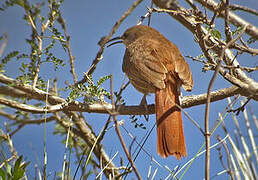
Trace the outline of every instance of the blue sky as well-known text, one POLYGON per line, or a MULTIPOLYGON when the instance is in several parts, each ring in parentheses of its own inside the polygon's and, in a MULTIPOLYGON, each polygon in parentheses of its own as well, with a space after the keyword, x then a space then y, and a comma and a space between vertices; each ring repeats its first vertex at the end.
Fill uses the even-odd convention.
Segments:
MULTIPOLYGON (((81 1, 65 1, 61 8, 71 39, 71 46, 72 52, 75 57, 75 68, 79 79, 83 78, 83 72, 87 71, 96 55, 99 48, 97 44, 101 37, 107 35, 115 23, 133 2, 129 1, 110 0, 106 1, 81 1)), ((7 31, 9 39, 4 56, 9 52, 13 50, 18 50, 22 52, 30 51, 28 46, 25 42, 25 38, 29 38, 31 31, 30 27, 23 19, 24 11, 18 7, 12 7, 0 13, 0 35, 7 31)), ((151 26, 158 30, 170 40, 178 46, 184 56, 197 56, 201 54, 200 48, 189 31, 176 21, 166 14, 153 14, 151 24, 151 26)), ((38 157, 41 164, 43 163, 43 125, 31 125, 24 128, 14 136, 14 146, 19 153, 24 155, 27 160, 31 161, 30 172, 33 176, 33 169, 35 164, 39 164, 36 159, 38 157)), ((187 146, 188 156, 179 161, 172 157, 165 159, 160 158, 156 153, 156 130, 153 131, 144 147, 159 163, 172 169, 177 165, 181 166, 195 155, 203 143, 204 138, 196 127, 183 115, 185 137, 187 146)), ((122 71, 122 60, 125 48, 120 44, 107 49, 106 48, 102 59, 92 77, 95 81, 104 76, 112 74, 114 79, 114 90, 119 91, 125 77, 122 71)), ((48 172, 52 174, 56 171, 61 171, 64 151, 64 146, 59 143, 63 139, 59 136, 53 136, 54 123, 49 123, 47 129, 48 172)), ((54 72, 54 67, 50 64, 43 64, 41 69, 40 76, 46 80, 52 77, 58 77, 58 87, 65 87, 64 81, 73 83, 67 55, 60 46, 56 46, 54 53, 65 61, 67 65, 54 72)), ((192 92, 188 92, 182 91, 184 95, 201 94, 206 92, 209 80, 211 79, 212 72, 203 73, 201 64, 186 58, 191 68, 195 84, 192 92)), ((140 155, 136 161, 136 165, 143 177, 146 178, 149 166, 152 164, 153 170, 158 167, 159 169, 156 177, 163 179, 170 173, 164 168, 160 168, 142 151, 140 155)), ((123 151, 113 128, 111 128, 104 140, 104 146, 108 155, 112 156, 118 151, 119 153, 114 162, 119 165, 119 156, 125 157, 123 151)), ((126 129, 132 133, 139 142, 142 138, 155 122, 155 116, 151 114, 150 119, 147 123, 143 117, 139 117, 140 121, 144 123, 148 130, 143 130, 139 128, 135 129, 128 116, 119 116, 117 120, 124 120, 126 129)), ((128 28, 136 24, 140 17, 146 13, 146 6, 150 6, 150 1, 144 1, 121 25, 115 35, 120 35, 128 28)), ((202 179, 204 175, 204 156, 202 156, 194 162, 185 175, 184 179, 202 179)), ((84 113, 86 119, 98 133, 100 131, 108 117, 107 115, 93 114, 84 113)), ((123 97, 128 105, 136 105, 140 103, 142 95, 138 92, 130 85, 124 92, 123 97)), ((185 109, 187 113, 203 127, 205 106, 201 105, 185 109)), ((218 117, 218 113, 223 111, 227 104, 227 100, 223 100, 211 104, 211 112, 210 117, 211 125, 215 122, 218 117)), ((216 149, 211 149, 211 176, 223 170, 218 158, 218 153, 216 149)), ((13 78, 19 75, 17 62, 15 61, 8 63, 6 74, 13 78)), ((257 65, 257 61, 251 56, 247 55, 238 59, 241 64, 252 66, 257 65)), ((222 78, 218 76, 213 89, 217 89, 231 86, 222 78)), ((243 13, 238 14, 258 27, 258 22, 256 16, 247 16, 243 13)), ((248 0, 248 6, 258 10, 258 2, 255 0, 248 0)), ((121 129, 128 147, 132 140, 125 131, 121 129)), ((230 115, 226 118, 225 123, 230 126, 232 119, 230 115)), ((251 101, 250 105, 254 110, 257 109, 257 102, 251 101)), ((219 134, 222 138, 225 135, 219 127, 215 134, 219 134)), ((249 74, 251 78, 258 80, 257 72, 249 74)), ((219 29, 223 26, 223 21, 217 21, 216 27, 219 29)), ((154 96, 152 95, 147 98, 149 103, 154 103, 154 96)), ((109 83, 108 81, 102 86, 109 91, 109 83)), ((241 125, 244 126, 242 113, 239 117, 241 125)), ((217 142, 213 135, 211 145, 217 142)), ((66 98, 67 93, 62 93, 62 97, 66 98)), ((46 15, 46 5, 42 15, 46 15)), ((0 124, 7 120, 1 118, 0 124)), ((258 48, 257 43, 254 47, 258 48)), ((216 179, 224 179, 220 177, 216 179)), ((258 116, 257 110, 255 113, 258 116)))

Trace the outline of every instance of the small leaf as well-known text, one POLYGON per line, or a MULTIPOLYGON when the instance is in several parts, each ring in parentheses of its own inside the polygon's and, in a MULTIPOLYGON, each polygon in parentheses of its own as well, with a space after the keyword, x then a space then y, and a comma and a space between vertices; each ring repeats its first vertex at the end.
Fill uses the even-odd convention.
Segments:
POLYGON ((1 63, 5 64, 11 60, 11 59, 19 54, 19 51, 13 51, 11 52, 4 57, 1 61, 1 63))
POLYGON ((1 179, 0 177, 1 180, 6 180, 6 174, 1 168, 0 170, 0 175, 1 179))
POLYGON ((219 31, 215 29, 211 31, 212 36, 218 38, 216 39, 221 39, 221 35, 219 31))
POLYGON ((18 168, 20 168, 23 156, 21 156, 16 160, 13 170, 14 173, 20 169, 18 168))
POLYGON ((17 180, 21 179, 24 175, 25 171, 25 169, 19 168, 13 175, 13 180, 17 180))
POLYGON ((10 165, 6 162, 5 164, 6 168, 6 171, 9 176, 12 176, 12 172, 11 171, 12 169, 10 165))

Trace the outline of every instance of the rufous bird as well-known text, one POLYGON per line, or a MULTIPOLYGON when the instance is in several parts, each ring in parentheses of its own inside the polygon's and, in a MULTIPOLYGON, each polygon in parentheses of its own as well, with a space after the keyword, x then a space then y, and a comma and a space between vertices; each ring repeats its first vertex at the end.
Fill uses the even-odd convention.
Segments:
POLYGON ((122 41, 118 41, 111 44, 108 46, 118 43, 123 43, 126 47, 125 53, 124 55, 122 69, 125 73, 134 87, 139 91, 145 95, 151 93, 155 93, 155 103, 157 132, 157 153, 164 158, 173 155, 178 159, 187 155, 184 135, 183 130, 182 118, 179 98, 181 85, 186 91, 191 91, 193 87, 193 81, 190 68, 177 47, 156 30, 150 27, 142 25, 137 25, 126 30, 122 36, 111 39, 109 42, 120 39, 122 41))

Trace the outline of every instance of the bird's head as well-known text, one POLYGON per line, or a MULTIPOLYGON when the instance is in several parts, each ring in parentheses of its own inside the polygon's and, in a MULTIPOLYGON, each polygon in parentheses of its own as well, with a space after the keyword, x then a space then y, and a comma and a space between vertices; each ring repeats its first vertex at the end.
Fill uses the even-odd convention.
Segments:
POLYGON ((122 43, 126 45, 127 46, 131 44, 131 43, 135 41, 139 38, 143 36, 147 35, 151 38, 152 36, 156 34, 156 35, 160 33, 154 29, 147 26, 141 25, 137 25, 128 29, 124 32, 122 36, 117 37, 113 38, 107 42, 113 42, 113 43, 110 44, 106 47, 109 47, 115 44, 122 43), (119 40, 117 41, 114 40, 119 40), (112 41, 116 41, 114 42, 112 41))

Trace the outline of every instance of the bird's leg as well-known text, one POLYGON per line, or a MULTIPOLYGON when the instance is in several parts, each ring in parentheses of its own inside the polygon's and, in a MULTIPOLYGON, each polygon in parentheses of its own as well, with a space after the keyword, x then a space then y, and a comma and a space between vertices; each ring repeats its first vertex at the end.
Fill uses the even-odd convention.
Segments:
POLYGON ((144 114, 144 117, 148 122, 149 118, 148 111, 147 102, 146 95, 145 93, 141 101, 140 106, 143 106, 145 109, 146 114, 144 114))

